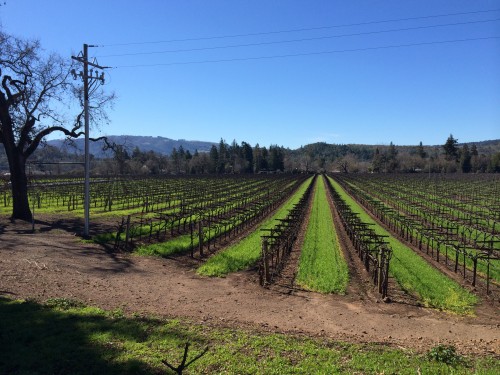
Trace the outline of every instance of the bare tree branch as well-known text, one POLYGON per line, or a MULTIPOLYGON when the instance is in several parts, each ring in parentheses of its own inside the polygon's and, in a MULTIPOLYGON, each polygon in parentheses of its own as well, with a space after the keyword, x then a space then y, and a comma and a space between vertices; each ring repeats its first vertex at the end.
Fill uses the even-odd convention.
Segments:
POLYGON ((186 364, 189 348, 190 344, 189 342, 185 344, 184 352, 182 361, 180 365, 176 367, 172 365, 167 361, 166 360, 162 360, 163 365, 164 364, 172 370, 179 375, 182 375, 183 372, 187 367, 200 358, 204 355, 205 355, 209 348, 207 347, 199 354, 194 358, 186 364))
MULTIPOLYGON (((40 145, 46 136, 59 131, 69 138, 77 138, 83 135, 82 126, 83 111, 78 111, 74 116, 74 121, 69 121, 65 109, 70 109, 68 102, 76 98, 82 102, 81 83, 69 79, 72 63, 69 58, 65 59, 55 54, 45 55, 42 50, 39 41, 23 40, 4 33, 0 27, 0 141, 4 146, 11 172, 13 199, 13 217, 29 220, 31 216, 27 195, 27 182, 25 169, 26 161, 40 145)), ((90 114, 91 126, 98 126, 102 121, 107 122, 106 110, 112 103, 115 94, 105 94, 102 89, 93 88, 91 98, 94 102, 90 114)), ((111 147, 105 138, 106 147, 111 147)))

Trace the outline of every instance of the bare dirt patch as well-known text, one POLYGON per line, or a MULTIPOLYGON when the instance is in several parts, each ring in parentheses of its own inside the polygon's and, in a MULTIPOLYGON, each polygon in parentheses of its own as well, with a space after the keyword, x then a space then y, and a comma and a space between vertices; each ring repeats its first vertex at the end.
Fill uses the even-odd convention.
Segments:
POLYGON ((255 270, 237 273, 224 278, 205 278, 197 275, 192 263, 173 258, 141 257, 126 253, 115 253, 98 245, 85 243, 73 231, 78 225, 50 225, 46 223, 36 224, 36 233, 31 233, 31 224, 11 223, 6 218, 0 218, 0 295, 12 298, 31 298, 41 301, 55 297, 73 298, 107 309, 121 308, 127 313, 135 312, 170 317, 186 317, 197 323, 327 337, 340 341, 359 342, 377 342, 422 351, 440 343, 455 344, 461 353, 493 354, 500 355, 500 320, 497 308, 486 301, 481 304, 476 317, 460 317, 417 306, 402 299, 388 304, 379 301, 361 271, 352 278, 351 285, 346 296, 325 295, 299 290, 290 293, 282 288, 262 288, 258 284, 255 270))

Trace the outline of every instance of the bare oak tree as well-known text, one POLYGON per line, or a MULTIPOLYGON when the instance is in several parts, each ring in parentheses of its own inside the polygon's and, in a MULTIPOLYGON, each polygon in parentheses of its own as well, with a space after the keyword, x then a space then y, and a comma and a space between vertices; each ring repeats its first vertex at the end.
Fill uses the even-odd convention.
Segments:
MULTIPOLYGON (((46 54, 38 41, 24 40, 7 34, 0 30, 0 142, 4 147, 9 165, 13 204, 12 218, 31 221, 32 217, 28 196, 28 184, 26 172, 26 161, 42 143, 45 137, 54 132, 60 132, 70 139, 83 136, 83 109, 72 116, 68 115, 75 98, 82 102, 82 90, 71 77, 72 61, 55 54, 46 54)), ((113 102, 114 94, 107 95, 101 90, 97 90, 93 93, 92 102, 91 120, 94 124, 107 120, 105 108, 113 102)))

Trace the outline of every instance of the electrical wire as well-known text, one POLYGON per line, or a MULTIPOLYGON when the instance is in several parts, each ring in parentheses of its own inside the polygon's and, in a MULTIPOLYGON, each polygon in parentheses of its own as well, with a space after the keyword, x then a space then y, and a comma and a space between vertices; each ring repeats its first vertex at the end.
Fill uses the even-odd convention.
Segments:
POLYGON ((483 10, 467 12, 449 13, 445 14, 424 16, 375 21, 371 21, 358 23, 344 24, 306 28, 302 28, 285 30, 261 32, 229 35, 192 38, 177 39, 150 41, 120 43, 101 45, 99 47, 105 47, 126 46, 135 45, 156 44, 177 42, 194 41, 220 39, 243 37, 252 36, 267 35, 287 33, 320 30, 345 27, 358 26, 377 24, 395 22, 416 20, 436 18, 447 17, 452 16, 465 15, 496 12, 500 10, 500 9, 491 9, 489 10, 483 10))
POLYGON ((321 55, 352 52, 366 51, 388 49, 412 47, 417 46, 421 46, 463 42, 485 40, 500 39, 500 36, 488 36, 488 37, 461 39, 415 43, 394 45, 373 47, 359 48, 338 50, 315 52, 278 55, 263 56, 242 58, 237 58, 213 60, 182 62, 161 63, 149 64, 125 65, 111 67, 115 69, 124 68, 152 67, 161 66, 186 65, 229 62, 258 60, 284 58, 293 57, 321 55))
POLYGON ((145 52, 138 52, 118 54, 102 55, 96 57, 118 57, 131 56, 150 55, 171 53, 199 51, 245 47, 270 45, 300 42, 329 39, 345 37, 368 35, 394 32, 416 30, 433 28, 473 24, 500 21, 499 17, 494 19, 462 22, 445 24, 432 25, 411 27, 394 29, 374 31, 345 34, 295 39, 275 41, 241 44, 229 45, 224 46, 204 47, 185 49, 169 50, 145 52))

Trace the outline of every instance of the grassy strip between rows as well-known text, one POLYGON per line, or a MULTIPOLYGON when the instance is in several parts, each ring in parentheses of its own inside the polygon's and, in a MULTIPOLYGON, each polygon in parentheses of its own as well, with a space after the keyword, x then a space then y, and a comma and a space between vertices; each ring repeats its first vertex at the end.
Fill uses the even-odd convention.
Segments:
POLYGON ((312 209, 304 242, 302 248, 296 282, 304 288, 315 291, 325 293, 335 293, 344 294, 348 284, 348 267, 341 250, 333 222, 332 213, 327 198, 323 176, 317 179, 312 209))
MULTIPOLYGON (((140 255, 167 256, 188 251, 199 246, 199 238, 196 234, 191 241, 191 234, 183 234, 175 237, 167 241, 145 245, 139 247, 134 251, 140 255)), ((221 235, 232 230, 236 226, 241 224, 242 220, 235 220, 233 225, 229 225, 222 229, 220 227, 218 232, 215 228, 213 228, 205 234, 205 238, 212 239, 218 235, 221 235)), ((180 221, 181 226, 188 222, 196 219, 196 215, 183 217, 180 221)), ((150 225, 146 225, 142 227, 139 227, 138 230, 147 235, 150 231, 150 225)), ((285 188, 287 188, 297 182, 292 180, 285 188)), ((159 223, 154 224, 153 228, 158 228, 159 223)), ((124 240, 126 234, 122 233, 122 239, 124 240)), ((110 238, 102 236, 101 239, 105 239, 110 238)), ((233 204, 231 207, 236 205, 233 204)), ((256 197, 260 195, 257 194, 256 197)))
MULTIPOLYGON (((165 242, 155 243, 138 247, 134 252, 140 255, 150 255, 167 256, 188 251, 192 248, 196 248, 199 244, 199 237, 195 235, 192 241, 190 234, 184 234, 176 237, 170 240, 165 242)), ((212 230, 210 234, 212 237, 214 231, 212 230)))
MULTIPOLYGON (((496 282, 500 282, 500 269, 497 268, 495 262, 489 262, 485 259, 479 259, 477 263, 477 270, 478 274, 485 278, 488 273, 488 262, 489 264, 489 277, 496 282)), ((347 184, 385 206, 397 211, 393 197, 386 197, 386 199, 393 203, 387 204, 382 198, 374 196, 368 192, 366 187, 362 188, 360 187, 361 181, 352 181, 346 180, 347 184)), ((447 257, 454 263, 456 259, 456 252, 452 246, 449 246, 445 251, 443 246, 441 246, 440 250, 443 255, 447 253, 447 257)), ((482 241, 491 236, 482 231, 473 230, 471 233, 473 238, 477 233, 481 234, 477 239, 478 241, 482 241)), ((421 241, 422 245, 433 244, 434 248, 436 245, 436 240, 431 240, 428 236, 423 236, 421 241)), ((466 267, 472 272, 473 266, 473 261, 468 255, 465 258, 466 267)), ((462 233, 467 227, 457 223, 458 233, 462 233)), ((418 230, 412 227, 411 231, 413 237, 417 238, 419 234, 418 230)), ((459 246, 464 244, 460 241, 456 240, 449 242, 459 246)), ((468 249, 469 253, 473 254, 480 253, 479 250, 468 249)), ((431 220, 439 226, 439 222, 437 217, 432 217, 431 220)), ((459 262, 464 262, 463 253, 459 253, 459 262)), ((500 243, 494 243, 493 247, 500 250, 500 243)), ((404 214, 407 215, 410 213, 405 211, 404 214)))
POLYGON ((306 180, 299 188, 290 199, 285 202, 272 217, 263 222, 255 231, 242 240, 223 251, 210 258, 205 264, 198 268, 197 273, 201 275, 223 277, 229 273, 238 271, 247 268, 253 264, 259 259, 261 252, 261 233, 260 229, 265 228, 269 228, 273 226, 276 219, 285 217, 288 212, 300 199, 311 182, 312 177, 306 180))
MULTIPOLYGON (((373 199, 397 211, 394 194, 397 193, 396 189, 392 190, 392 194, 385 192, 378 197, 368 192, 372 187, 365 185, 361 188, 362 180, 357 180, 349 181, 345 181, 354 188, 362 191, 373 199)), ((491 234, 483 230, 474 229, 470 226, 465 225, 458 220, 456 221, 447 219, 447 222, 452 223, 457 226, 457 233, 468 233, 469 238, 473 238, 479 242, 491 239, 491 234)), ((500 282, 500 269, 497 268, 495 262, 489 263, 489 277, 497 282, 500 282)), ((488 265, 486 261, 480 259, 477 264, 477 272, 486 278, 488 265)), ((432 204, 437 204, 436 200, 429 206, 428 197, 424 196, 418 199, 423 206, 430 210, 432 209, 432 204)), ((454 262, 456 258, 456 251, 450 246, 448 249, 448 258, 454 262)), ((465 259, 466 265, 469 270, 473 270, 473 261, 468 255, 465 259)), ((429 218, 432 222, 438 226, 442 224, 439 219, 438 215, 429 218)), ((409 195, 415 197, 415 192, 407 190, 402 190, 402 194, 409 195)), ((428 237, 422 237, 422 243, 426 244, 431 242, 428 237)), ((463 245, 462 241, 456 240, 450 242, 459 246, 463 245)), ((500 248, 500 242, 492 244, 493 248, 499 250, 500 248)), ((474 254, 481 251, 468 248, 469 253, 474 254)), ((462 211, 452 210, 455 214, 455 217, 459 217, 462 211)), ((412 229, 413 236, 417 238, 417 229, 412 229)), ((424 213, 426 209, 422 207, 420 217, 424 213)), ((405 215, 411 214, 408 210, 404 210, 405 215)), ((463 261, 463 254, 460 260, 463 261)), ((483 223, 487 222, 483 219, 483 223)), ((493 227, 493 234, 495 231, 493 227)), ((372 182, 372 186, 375 184, 372 182)), ((445 200, 445 198, 440 199, 445 200)))
MULTIPOLYGON (((458 233, 465 233, 469 232, 469 238, 473 238, 478 242, 491 240, 491 233, 488 233, 483 230, 478 230, 462 224, 458 221, 446 220, 450 223, 455 223, 458 233)), ((489 277, 497 282, 500 282, 500 269, 496 268, 496 263, 492 262, 489 266, 489 277)), ((487 272, 488 265, 486 261, 480 259, 477 264, 477 272, 486 278, 487 272)), ((456 252, 450 245, 448 248, 448 258, 454 262, 456 258, 456 252)), ((468 256, 465 258, 466 266, 469 270, 473 270, 473 260, 468 256)), ((441 225, 438 216, 434 217, 431 217, 432 222, 438 226, 441 225)), ((459 240, 453 240, 452 243, 460 247, 463 246, 463 242, 459 240)), ((481 253, 481 251, 473 249, 468 249, 469 254, 474 254, 481 253)), ((425 244, 432 242, 427 237, 423 237, 422 243, 425 244)), ((494 249, 500 250, 500 243, 493 243, 492 245, 494 249)), ((393 198, 389 198, 393 203, 388 207, 395 209, 395 203, 393 198)), ((412 229, 413 236, 417 237, 417 230, 412 229)), ((424 204, 426 203, 424 197, 420 201, 424 204)), ((463 255, 460 256, 460 261, 463 261, 463 255)), ((385 203, 381 200, 377 198, 379 202, 385 203)), ((406 212, 404 213, 407 215, 410 213, 406 212)))
POLYGON ((418 373, 427 374, 500 374, 499 361, 492 357, 482 357, 468 358, 442 348, 429 348, 428 354, 416 354, 408 350, 393 349, 379 344, 349 344, 326 339, 298 337, 289 335, 250 332, 239 329, 221 328, 195 324, 186 320, 176 319, 164 319, 142 316, 126 317, 120 310, 106 311, 67 299, 50 299, 44 305, 27 301, 12 301, 0 298, 0 374, 105 374, 109 375, 146 374, 173 374, 162 361, 166 361, 176 367, 181 363, 185 343, 190 342, 188 362, 208 347, 207 353, 191 364, 185 372, 193 374, 213 374, 217 373, 246 374, 262 373, 269 374, 414 374, 418 373))
POLYGON ((462 314, 473 314, 474 305, 479 301, 477 297, 463 288, 457 283, 430 265, 422 258, 412 250, 391 235, 370 217, 341 187, 337 182, 330 178, 330 182, 343 199, 351 208, 355 212, 359 214, 360 219, 364 222, 374 224, 372 227, 377 234, 389 236, 387 240, 392 248, 394 253, 390 263, 390 273, 397 281, 404 290, 420 297, 425 306, 437 308, 447 311, 462 314))
MULTIPOLYGON (((183 234, 167 241, 140 246, 135 252, 140 255, 169 256, 178 253, 186 252, 199 246, 199 236, 195 235, 191 241, 191 234, 183 234)), ((232 230, 236 226, 241 224, 242 220, 235 220, 234 225, 229 225, 217 232, 215 228, 210 229, 205 235, 206 238, 212 239, 217 235, 221 235, 232 230)), ((182 223, 189 218, 183 218, 181 222, 182 223)))

